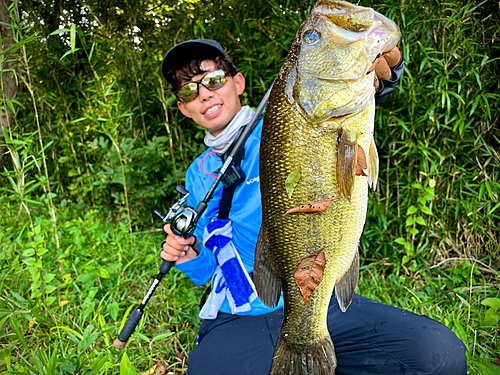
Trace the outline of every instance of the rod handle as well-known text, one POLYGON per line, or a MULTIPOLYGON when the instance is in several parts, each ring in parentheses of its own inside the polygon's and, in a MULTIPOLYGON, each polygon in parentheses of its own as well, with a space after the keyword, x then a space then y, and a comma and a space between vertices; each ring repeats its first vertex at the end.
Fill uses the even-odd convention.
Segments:
POLYGON ((162 264, 160 266, 160 270, 159 268, 160 273, 164 274, 165 275, 169 273, 171 269, 175 264, 175 261, 169 261, 163 260, 162 264))
POLYGON ((144 312, 137 309, 136 307, 128 318, 117 339, 114 341, 113 345, 118 349, 123 349, 126 343, 127 342, 137 326, 144 312))

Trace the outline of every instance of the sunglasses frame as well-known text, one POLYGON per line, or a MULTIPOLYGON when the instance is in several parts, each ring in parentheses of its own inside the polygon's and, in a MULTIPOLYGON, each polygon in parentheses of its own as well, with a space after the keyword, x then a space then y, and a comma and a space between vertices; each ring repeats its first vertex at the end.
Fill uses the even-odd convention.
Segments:
POLYGON ((196 81, 189 82, 185 84, 180 86, 175 92, 175 94, 178 100, 183 103, 187 103, 195 99, 199 96, 199 88, 200 84, 204 86, 207 90, 213 91, 217 90, 221 88, 227 83, 227 78, 226 80, 220 87, 214 88, 210 88, 203 84, 203 80, 210 74, 218 72, 222 72, 224 73, 224 77, 231 76, 233 76, 225 71, 226 70, 220 69, 218 69, 207 73, 200 79, 196 81), (198 84, 197 85, 197 92, 196 96, 192 99, 188 100, 185 100, 180 97, 178 93, 181 88, 188 85, 192 84, 194 83, 198 84))

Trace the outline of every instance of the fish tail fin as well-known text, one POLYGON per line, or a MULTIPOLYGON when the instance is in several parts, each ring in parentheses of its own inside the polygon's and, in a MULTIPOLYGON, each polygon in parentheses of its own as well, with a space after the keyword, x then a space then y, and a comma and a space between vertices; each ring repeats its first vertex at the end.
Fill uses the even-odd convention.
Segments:
POLYGON ((307 345, 292 343, 288 341, 282 332, 275 347, 270 375, 334 375, 337 362, 334 350, 334 345, 328 332, 322 339, 311 345, 307 345))

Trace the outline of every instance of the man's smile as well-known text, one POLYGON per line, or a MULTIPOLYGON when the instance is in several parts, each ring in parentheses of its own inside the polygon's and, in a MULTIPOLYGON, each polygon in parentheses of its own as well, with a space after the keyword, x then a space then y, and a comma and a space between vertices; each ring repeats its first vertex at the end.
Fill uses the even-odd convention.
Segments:
POLYGON ((221 108, 222 104, 218 104, 216 105, 215 105, 206 110, 204 114, 209 114, 214 112, 220 108, 221 108))

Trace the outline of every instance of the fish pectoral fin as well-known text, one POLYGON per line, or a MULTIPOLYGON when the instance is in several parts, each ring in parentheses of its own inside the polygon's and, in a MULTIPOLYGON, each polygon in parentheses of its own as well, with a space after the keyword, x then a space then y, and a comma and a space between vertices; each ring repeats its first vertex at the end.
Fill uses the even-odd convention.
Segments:
POLYGON ((342 195, 349 201, 351 200, 351 193, 354 187, 356 170, 358 149, 357 144, 357 140, 350 142, 348 138, 347 132, 342 129, 339 132, 338 149, 336 171, 336 178, 338 187, 342 195))
POLYGON ((269 243, 262 227, 261 228, 256 247, 254 267, 254 282, 259 299, 268 307, 272 308, 278 305, 281 294, 282 286, 281 281, 278 277, 273 267, 268 254, 269 243))
POLYGON ((377 149, 374 141, 373 134, 369 149, 368 162, 368 183, 371 188, 375 190, 377 185, 379 169, 379 161, 377 149))
POLYGON ((351 302, 357 285, 359 274, 359 252, 356 250, 355 256, 349 268, 345 274, 336 282, 335 287, 335 293, 340 307, 343 312, 345 312, 349 306, 351 302))

